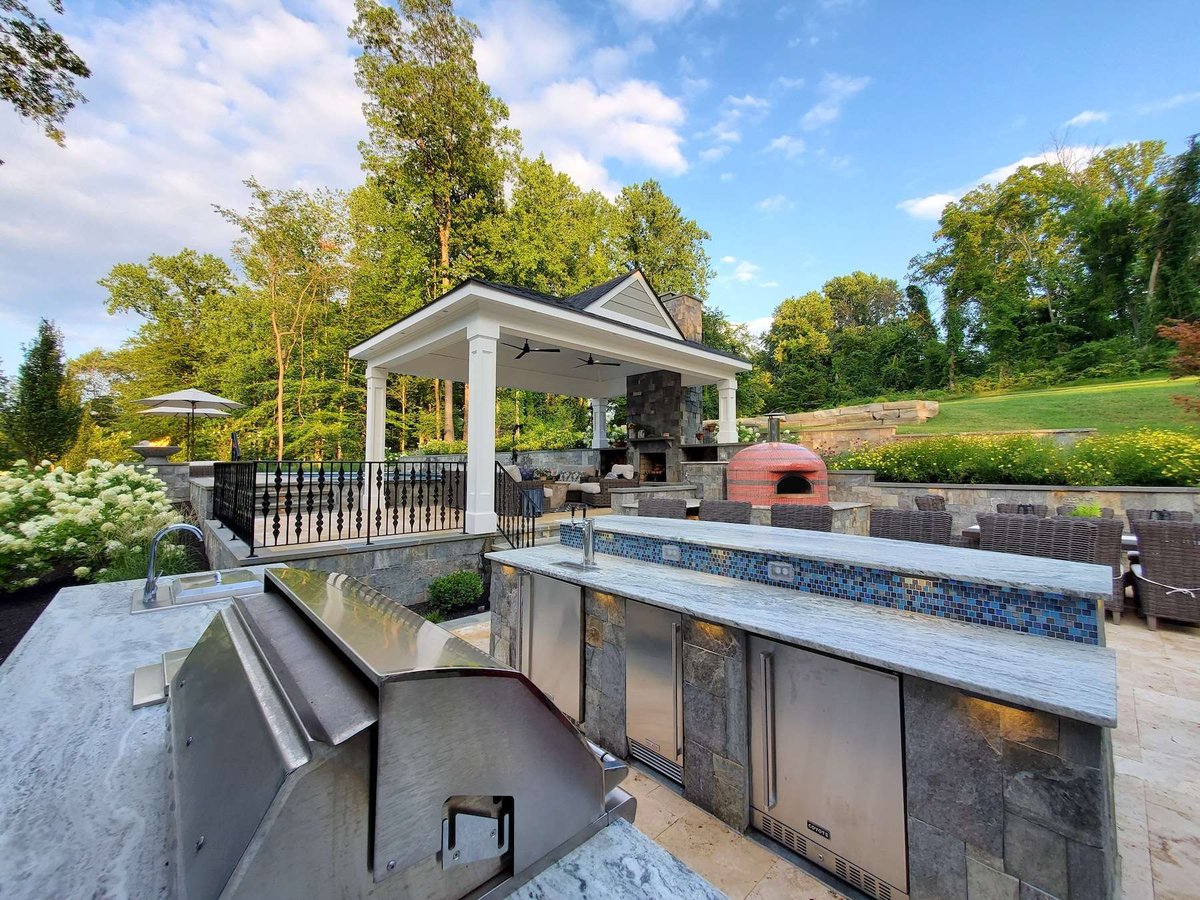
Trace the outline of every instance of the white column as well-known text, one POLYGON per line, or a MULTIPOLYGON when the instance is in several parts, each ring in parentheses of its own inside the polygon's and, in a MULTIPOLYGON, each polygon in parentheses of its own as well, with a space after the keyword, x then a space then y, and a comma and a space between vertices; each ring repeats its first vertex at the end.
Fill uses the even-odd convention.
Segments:
POLYGON ((736 398, 737 384, 736 379, 724 379, 718 383, 719 407, 718 443, 738 443, 736 407, 736 398))
POLYGON ((387 370, 376 367, 368 367, 366 381, 365 461, 383 461, 385 455, 386 404, 387 370))
POLYGON ((593 437, 592 444, 593 448, 603 448, 609 446, 607 435, 607 420, 608 398, 593 398, 590 400, 592 415, 593 437))
POLYGON ((470 534, 491 534, 497 529, 494 492, 495 476, 495 407, 497 383, 497 357, 498 327, 489 323, 475 323, 468 327, 468 383, 471 387, 468 414, 470 424, 467 446, 467 488, 465 522, 466 532, 470 534))

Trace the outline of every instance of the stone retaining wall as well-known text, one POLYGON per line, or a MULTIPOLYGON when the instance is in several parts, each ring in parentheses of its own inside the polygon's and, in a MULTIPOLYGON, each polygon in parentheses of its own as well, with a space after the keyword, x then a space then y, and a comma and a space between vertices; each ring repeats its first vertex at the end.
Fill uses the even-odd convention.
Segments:
POLYGON ((914 509, 913 498, 918 495, 937 494, 946 497, 946 509, 953 515, 955 530, 975 525, 978 512, 994 512, 998 503, 1045 504, 1053 511, 1057 505, 1093 501, 1104 507, 1112 507, 1117 517, 1124 519, 1126 508, 1192 511, 1200 519, 1200 488, 1105 486, 1090 487, 1021 485, 963 485, 957 484, 876 482, 874 471, 864 470, 829 471, 828 481, 831 500, 869 503, 872 507, 914 509))
MULTIPOLYGON (((790 414, 783 417, 784 426, 834 426, 878 423, 893 424, 921 424, 938 414, 939 406, 937 401, 917 400, 903 400, 833 408, 790 414)), ((738 420, 742 424, 765 428, 767 423, 765 416, 738 420)))

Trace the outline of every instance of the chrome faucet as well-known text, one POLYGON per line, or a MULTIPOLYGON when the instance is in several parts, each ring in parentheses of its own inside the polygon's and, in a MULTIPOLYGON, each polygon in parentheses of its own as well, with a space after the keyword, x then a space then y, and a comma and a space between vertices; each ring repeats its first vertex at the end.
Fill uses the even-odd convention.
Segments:
POLYGON ((186 531, 194 536, 203 543, 204 538, 203 534, 196 526, 186 523, 175 523, 159 530, 152 539, 150 547, 147 578, 143 593, 143 606, 149 608, 156 605, 158 575, 156 561, 158 545, 161 539, 171 532, 180 531, 186 531))
POLYGON ((582 536, 583 566, 592 567, 596 565, 594 561, 594 526, 595 518, 589 519, 585 517, 582 523, 582 536))

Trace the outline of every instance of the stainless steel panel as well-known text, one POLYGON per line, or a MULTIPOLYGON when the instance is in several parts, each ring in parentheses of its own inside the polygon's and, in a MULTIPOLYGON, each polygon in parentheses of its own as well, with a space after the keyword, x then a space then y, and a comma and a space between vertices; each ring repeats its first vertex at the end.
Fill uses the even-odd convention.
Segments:
POLYGON ((171 576, 164 576, 159 579, 159 588, 152 604, 146 607, 142 592, 138 591, 131 602, 131 612, 136 614, 156 610, 161 610, 184 605, 220 600, 261 591, 261 580, 257 574, 244 568, 171 576))
POLYGON ((537 574, 530 576, 524 601, 525 633, 522 638, 525 657, 525 673, 558 707, 562 712, 577 722, 582 720, 582 684, 583 640, 582 590, 579 586, 537 574))
POLYGON ((683 764, 681 615, 648 604, 626 601, 626 729, 628 737, 676 766, 683 764))
POLYGON ((748 639, 752 807, 832 853, 818 861, 835 871, 837 858, 902 892, 907 889, 903 754, 898 676, 752 636, 748 639))
POLYGON ((378 716, 378 702, 374 691, 327 644, 320 635, 286 599, 276 594, 261 594, 251 598, 237 598, 233 605, 239 617, 248 627, 271 670, 309 734, 315 739, 333 745, 341 743, 374 723, 378 716))
POLYGON ((266 571, 266 590, 280 592, 312 622, 365 674, 377 683, 403 672, 438 668, 497 667, 496 661, 470 644, 409 610, 381 593, 354 579, 340 574, 280 567, 266 571))
POLYGON ((170 686, 170 764, 174 781, 179 895, 187 900, 205 900, 218 897, 288 774, 309 760, 306 740, 255 651, 248 635, 230 609, 218 613, 180 668, 170 686))
POLYGON ((604 815, 603 768, 580 734, 524 677, 509 670, 462 670, 457 673, 420 673, 382 686, 378 739, 373 866, 377 883, 437 853, 441 847, 443 810, 448 797, 483 796, 512 798, 513 872, 520 872, 604 815))
POLYGON ((161 663, 138 667, 133 673, 132 684, 132 708, 136 710, 145 707, 164 703, 167 699, 163 668, 161 663))

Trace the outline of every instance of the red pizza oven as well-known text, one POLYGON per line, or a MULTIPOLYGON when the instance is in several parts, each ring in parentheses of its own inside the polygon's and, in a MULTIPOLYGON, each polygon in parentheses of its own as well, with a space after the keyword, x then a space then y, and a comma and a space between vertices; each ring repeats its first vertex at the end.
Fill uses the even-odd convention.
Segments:
POLYGON ((802 445, 778 442, 767 442, 752 445, 740 451, 731 458, 727 467, 727 496, 730 500, 751 502, 756 505, 783 503, 818 505, 829 503, 827 469, 821 457, 802 445))

